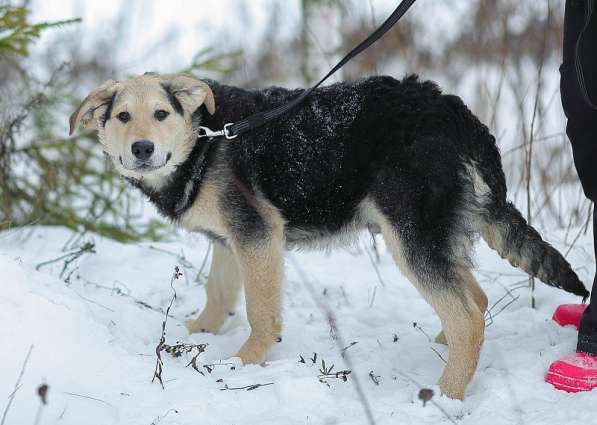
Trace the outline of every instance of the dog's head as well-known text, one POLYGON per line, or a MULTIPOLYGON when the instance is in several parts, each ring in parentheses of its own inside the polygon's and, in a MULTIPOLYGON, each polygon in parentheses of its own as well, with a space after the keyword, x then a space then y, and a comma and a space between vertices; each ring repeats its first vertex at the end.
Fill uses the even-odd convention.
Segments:
POLYGON ((152 73, 147 74, 125 81, 108 81, 90 93, 70 118, 70 135, 81 123, 85 128, 97 130, 105 151, 112 160, 116 168, 122 175, 141 180, 157 181, 173 172, 177 166, 186 160, 193 146, 196 136, 192 116, 197 109, 204 105, 209 114, 213 114, 215 110, 215 101, 212 91, 206 83, 193 77, 182 75, 159 75, 152 73))

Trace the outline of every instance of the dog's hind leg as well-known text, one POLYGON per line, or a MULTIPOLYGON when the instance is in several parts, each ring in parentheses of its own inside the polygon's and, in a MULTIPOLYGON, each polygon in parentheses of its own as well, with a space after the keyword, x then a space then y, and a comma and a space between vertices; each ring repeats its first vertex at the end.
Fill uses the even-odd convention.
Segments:
POLYGON ((228 317, 233 311, 237 301, 242 282, 237 261, 229 248, 218 242, 214 242, 214 247, 210 271, 206 287, 207 297, 207 302, 204 309, 196 319, 186 321, 185 324, 190 333, 203 332, 217 333, 228 317))
POLYGON ((400 229, 388 220, 383 218, 379 220, 384 239, 395 260, 403 272, 438 314, 444 330, 449 349, 448 362, 439 381, 441 392, 452 398, 463 399, 466 388, 473 376, 476 369, 484 333, 484 321, 483 314, 466 280, 471 276, 468 270, 463 271, 461 266, 436 258, 437 254, 431 245, 418 241, 413 243, 413 234, 407 235, 410 253, 405 251, 401 242, 400 229))
MULTIPOLYGON (((488 304, 488 300, 486 294, 480 286, 470 269, 463 269, 462 274, 463 280, 467 290, 472 297, 480 311, 485 314, 488 304)), ((447 345, 447 339, 443 330, 436 336, 435 341, 437 343, 447 345)))
POLYGON ((469 291, 465 290, 463 293, 437 294, 433 293, 427 296, 429 302, 438 314, 440 318, 449 349, 448 363, 439 381, 440 388, 443 393, 452 398, 463 399, 466 388, 473 376, 477 366, 481 347, 483 341, 485 324, 483 315, 469 291))

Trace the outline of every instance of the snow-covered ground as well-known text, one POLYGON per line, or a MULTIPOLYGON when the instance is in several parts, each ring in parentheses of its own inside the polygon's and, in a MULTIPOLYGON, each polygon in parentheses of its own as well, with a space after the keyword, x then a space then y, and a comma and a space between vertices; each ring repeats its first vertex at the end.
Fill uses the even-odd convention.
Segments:
MULTIPOLYGON (((366 418, 352 381, 358 377, 377 424, 594 424, 596 392, 572 395, 554 390, 542 380, 550 362, 575 350, 576 331, 558 327, 549 319, 557 304, 578 301, 572 296, 537 283, 537 310, 530 309, 529 290, 519 288, 526 277, 503 261, 481 242, 477 251, 477 275, 489 297, 495 318, 488 328, 478 370, 462 403, 439 396, 435 384, 443 367, 447 348, 429 341, 440 330, 437 317, 398 270, 379 240, 380 262, 374 263, 370 240, 366 235, 353 247, 331 252, 288 253, 284 286, 285 325, 282 342, 274 347, 265 366, 234 367, 225 364, 204 368, 206 364, 228 363, 250 331, 241 302, 220 335, 200 334, 189 336, 182 323, 205 304, 204 282, 209 260, 197 282, 196 277, 208 250, 207 240, 193 235, 176 236, 174 242, 160 243, 120 244, 89 234, 75 240, 67 229, 36 227, 0 233, 0 414, 11 395, 29 349, 33 347, 6 419, 6 424, 34 424, 41 403, 36 390, 43 382, 49 386, 47 405, 41 408, 39 424, 203 424, 207 425, 244 424, 366 424, 366 418), (175 358, 163 352, 165 389, 151 380, 155 364, 155 348, 160 338, 163 313, 173 296, 169 281, 177 264, 185 275, 174 283, 177 294, 166 329, 166 343, 208 344, 196 363, 204 375, 187 365, 193 355, 175 358), (347 368, 325 317, 305 285, 305 277, 314 286, 318 298, 336 315, 337 325, 353 369, 347 380, 318 378, 322 360, 335 371, 347 368), (95 253, 86 253, 65 266, 65 260, 87 242, 93 242, 95 253), (425 407, 418 398, 419 386, 434 388, 436 395, 425 407), (269 383, 249 391, 235 388, 269 383), (44 265, 40 263, 66 255, 64 259, 44 265), (317 353, 316 364, 312 364, 313 353, 317 353)), ((590 235, 581 235, 568 257, 586 283, 590 281, 594 269, 590 235)), ((567 232, 550 232, 546 238, 565 252, 579 229, 567 232)))

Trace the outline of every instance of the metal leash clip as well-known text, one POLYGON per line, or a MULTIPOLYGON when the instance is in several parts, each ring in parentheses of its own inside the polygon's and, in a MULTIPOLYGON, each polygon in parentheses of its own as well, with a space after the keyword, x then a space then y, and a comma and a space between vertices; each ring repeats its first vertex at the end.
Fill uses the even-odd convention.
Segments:
POLYGON ((224 125, 223 130, 216 131, 204 126, 199 127, 200 134, 199 132, 198 138, 203 138, 208 137, 206 138, 224 137, 229 140, 237 138, 238 134, 234 135, 230 133, 230 128, 234 123, 228 123, 224 125))

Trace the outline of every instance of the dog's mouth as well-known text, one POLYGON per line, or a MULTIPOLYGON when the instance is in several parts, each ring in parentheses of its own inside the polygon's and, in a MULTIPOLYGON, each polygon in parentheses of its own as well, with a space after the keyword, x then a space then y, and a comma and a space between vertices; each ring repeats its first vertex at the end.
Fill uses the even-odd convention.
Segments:
POLYGON ((121 165, 124 169, 128 171, 132 171, 138 173, 148 173, 163 168, 170 160, 173 155, 169 152, 166 157, 165 161, 161 164, 157 165, 154 164, 149 161, 136 161, 134 165, 131 167, 126 166, 123 161, 122 156, 119 156, 119 161, 121 165))

